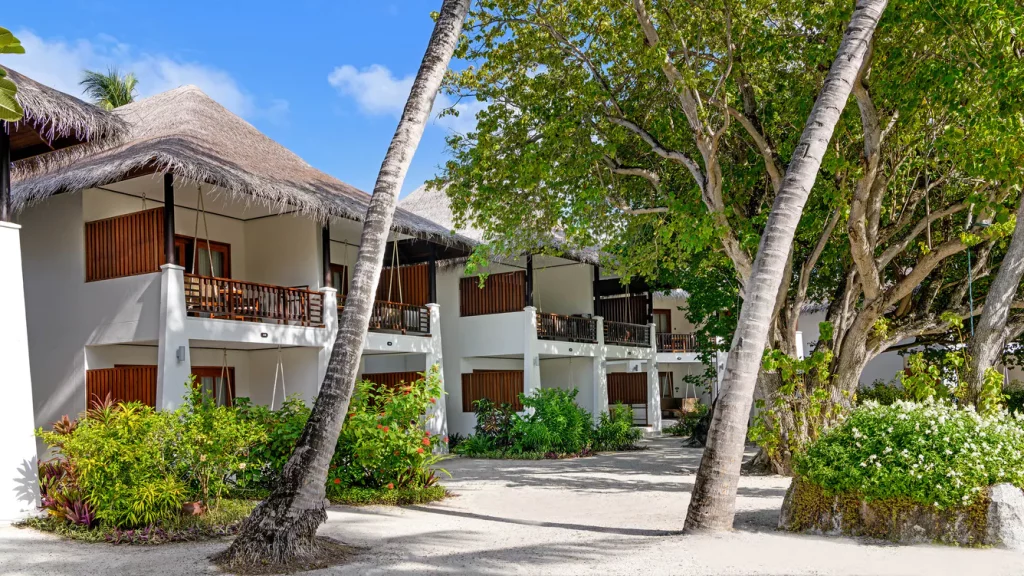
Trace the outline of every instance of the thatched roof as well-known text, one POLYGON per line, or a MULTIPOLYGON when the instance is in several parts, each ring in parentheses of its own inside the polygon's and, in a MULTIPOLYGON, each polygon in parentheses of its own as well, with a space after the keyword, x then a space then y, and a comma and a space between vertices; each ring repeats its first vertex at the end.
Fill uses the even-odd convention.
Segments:
MULTIPOLYGON (((443 227, 480 243, 485 242, 484 232, 472 226, 456 229, 449 199, 443 188, 431 188, 425 183, 400 201, 400 207, 432 221, 443 227)), ((599 250, 589 248, 582 250, 563 250, 564 257, 584 263, 597 264, 599 260, 599 250)), ((561 251, 564 244, 564 237, 556 231, 551 234, 549 242, 551 247, 561 251)))
POLYGON ((87 141, 126 136, 129 130, 128 124, 118 116, 79 99, 39 83, 9 68, 0 66, 17 86, 16 99, 25 111, 22 121, 10 124, 12 147, 16 151, 40 144, 45 151, 87 141))
MULTIPOLYGON (((295 209, 322 222, 334 216, 359 221, 364 218, 370 195, 316 169, 213 100, 195 86, 184 86, 117 108, 113 114, 130 125, 130 135, 122 141, 111 145, 102 142, 51 153, 14 164, 12 194, 16 211, 56 194, 105 185, 148 173, 171 171, 178 179, 215 185, 219 192, 241 195, 276 210, 295 209)), ((401 232, 449 244, 472 245, 472 240, 455 235, 433 222, 398 209, 395 214, 393 228, 401 232)))

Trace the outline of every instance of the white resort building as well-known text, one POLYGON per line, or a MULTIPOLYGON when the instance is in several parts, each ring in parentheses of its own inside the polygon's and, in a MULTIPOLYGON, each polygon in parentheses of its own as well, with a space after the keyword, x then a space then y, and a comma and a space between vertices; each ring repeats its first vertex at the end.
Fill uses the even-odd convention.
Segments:
MULTIPOLYGON (((223 405, 241 396, 275 408, 292 393, 311 403, 322 382, 356 255, 369 194, 318 171, 192 86, 149 97, 108 113, 11 72, 26 110, 45 109, 32 97, 43 94, 70 120, 38 114, 7 128, 12 155, 10 195, 4 195, 0 263, 4 297, 25 306, 20 339, 5 347, 3 359, 15 369, 17 393, 2 414, 13 424, 10 453, 0 453, 0 480, 27 491, 21 503, 34 502, 35 457, 46 457, 32 436, 34 427, 48 427, 65 414, 74 416, 98 399, 137 400, 164 410, 181 405, 190 374, 223 405)), ((431 422, 432 433, 473 432, 473 401, 482 398, 518 404, 518 395, 543 387, 577 388, 579 404, 596 415, 618 401, 633 406, 635 423, 659 432, 663 420, 700 394, 683 377, 703 372, 679 294, 656 294, 642 283, 602 277, 593 254, 529 255, 491 265, 486 282, 464 275, 466 258, 481 239, 470 232, 453 233, 445 195, 420 189, 409 196, 397 209, 361 363, 361 378, 387 384, 411 380, 434 364, 441 365, 446 393, 431 422)))

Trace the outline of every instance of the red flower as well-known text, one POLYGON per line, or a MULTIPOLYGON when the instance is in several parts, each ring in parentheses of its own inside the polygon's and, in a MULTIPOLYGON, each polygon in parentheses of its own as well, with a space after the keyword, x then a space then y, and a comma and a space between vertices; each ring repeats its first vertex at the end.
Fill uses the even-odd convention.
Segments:
POLYGON ((424 452, 423 448, 418 448, 417 451, 418 453, 422 454, 424 452))
POLYGON ((446 443, 450 442, 449 441, 448 435, 443 438, 443 442, 446 443))
POLYGON ((398 456, 399 455, 399 451, 395 450, 393 454, 396 456, 398 456))
POLYGON ((388 432, 389 431, 389 427, 387 426, 383 426, 382 429, 384 432, 388 432))
POLYGON ((430 437, 431 435, 429 431, 425 431, 424 433, 426 437, 430 437))
POLYGON ((382 429, 383 427, 382 425, 378 424, 377 427, 378 429, 382 429))
POLYGON ((436 404, 436 399, 434 398, 430 398, 430 402, 433 404, 436 404))
POLYGON ((388 483, 387 488, 390 490, 394 489, 394 487, 393 483, 388 483))
POLYGON ((340 484, 341 480, 339 478, 335 478, 333 481, 334 484, 340 484))
POLYGON ((424 438, 421 443, 425 446, 429 446, 430 444, 430 442, 428 438, 424 438))

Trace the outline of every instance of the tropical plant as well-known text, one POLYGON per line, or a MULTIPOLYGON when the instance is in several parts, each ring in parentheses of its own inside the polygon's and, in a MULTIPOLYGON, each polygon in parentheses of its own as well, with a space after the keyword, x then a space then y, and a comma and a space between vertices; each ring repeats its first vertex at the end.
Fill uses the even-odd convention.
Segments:
POLYGON ((601 413, 599 417, 599 421, 592 434, 592 443, 594 451, 613 451, 634 450, 644 434, 639 427, 633 426, 633 411, 631 407, 618 403, 610 407, 609 412, 601 413))
POLYGON ((869 500, 908 499, 923 505, 943 508, 970 504, 984 494, 984 488, 1005 481, 1024 489, 1024 430, 1020 418, 1001 411, 982 416, 971 408, 959 409, 948 402, 930 400, 923 403, 897 401, 887 407, 870 401, 854 410, 844 422, 831 430, 796 458, 795 470, 800 478, 807 480, 834 494, 850 494, 869 500))
POLYGON ((517 416, 514 408, 508 403, 497 405, 486 397, 473 402, 476 423, 474 427, 475 434, 478 444, 481 440, 485 440, 489 450, 502 449, 508 448, 514 442, 511 433, 513 419, 517 416))
POLYGON ((450 60, 455 51, 470 4, 469 0, 444 0, 419 70, 414 80, 401 118, 380 170, 365 216, 354 273, 323 383, 309 419, 296 447, 272 493, 243 524, 240 534, 217 560, 230 567, 277 565, 290 565, 300 560, 315 558, 320 547, 316 540, 317 527, 328 518, 323 503, 328 469, 353 392, 361 354, 397 198, 450 60))
MULTIPOLYGON (((20 120, 25 112, 15 98, 17 87, 7 76, 6 70, 0 68, 0 121, 15 122, 20 120)), ((7 29, 0 27, 0 54, 24 54, 25 50, 18 39, 7 29)))
POLYGON ((699 402, 694 405, 694 410, 684 413, 675 424, 664 428, 662 432, 673 436, 692 437, 696 431, 698 424, 710 410, 709 405, 699 402))
POLYGON ((97 105, 107 110, 111 110, 133 102, 137 93, 137 78, 131 73, 121 74, 118 69, 112 67, 105 73, 89 70, 83 71, 83 78, 79 83, 88 97, 97 105))
POLYGON ((578 455, 588 453, 591 447, 591 435, 592 419, 590 414, 575 403, 578 389, 538 388, 530 396, 519 395, 525 411, 513 418, 511 434, 514 443, 507 449, 513 454, 531 452, 560 455, 578 455))

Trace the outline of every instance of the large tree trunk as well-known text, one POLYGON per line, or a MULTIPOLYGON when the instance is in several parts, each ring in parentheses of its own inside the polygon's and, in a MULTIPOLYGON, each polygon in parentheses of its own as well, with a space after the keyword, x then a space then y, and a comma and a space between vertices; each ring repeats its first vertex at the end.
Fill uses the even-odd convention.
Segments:
POLYGON ((350 290, 340 321, 339 330, 323 383, 309 419, 274 491, 244 522, 237 538, 218 560, 233 567, 296 564, 316 557, 319 548, 315 538, 318 526, 327 519, 324 500, 328 467, 350 402, 373 303, 398 194, 429 117, 434 100, 459 38, 471 0, 444 0, 441 10, 398 126, 381 167, 367 211, 350 290))
POLYGON ((755 385, 769 331, 776 298, 799 220, 837 122, 845 106, 878 22, 888 0, 859 0, 819 97, 813 107, 776 198, 754 263, 727 363, 724 381, 704 454, 697 475, 684 527, 688 531, 722 531, 731 529, 734 521, 737 486, 755 385))
POLYGON ((976 405, 979 401, 986 370, 993 367, 1001 355, 1005 345, 1005 330, 1010 309, 1024 273, 1024 234, 1021 230, 1024 226, 1024 202, 1021 202, 1016 216, 1017 224, 1006 254, 1003 259, 996 277, 992 283, 987 294, 982 314, 969 346, 970 363, 968 400, 976 405))

